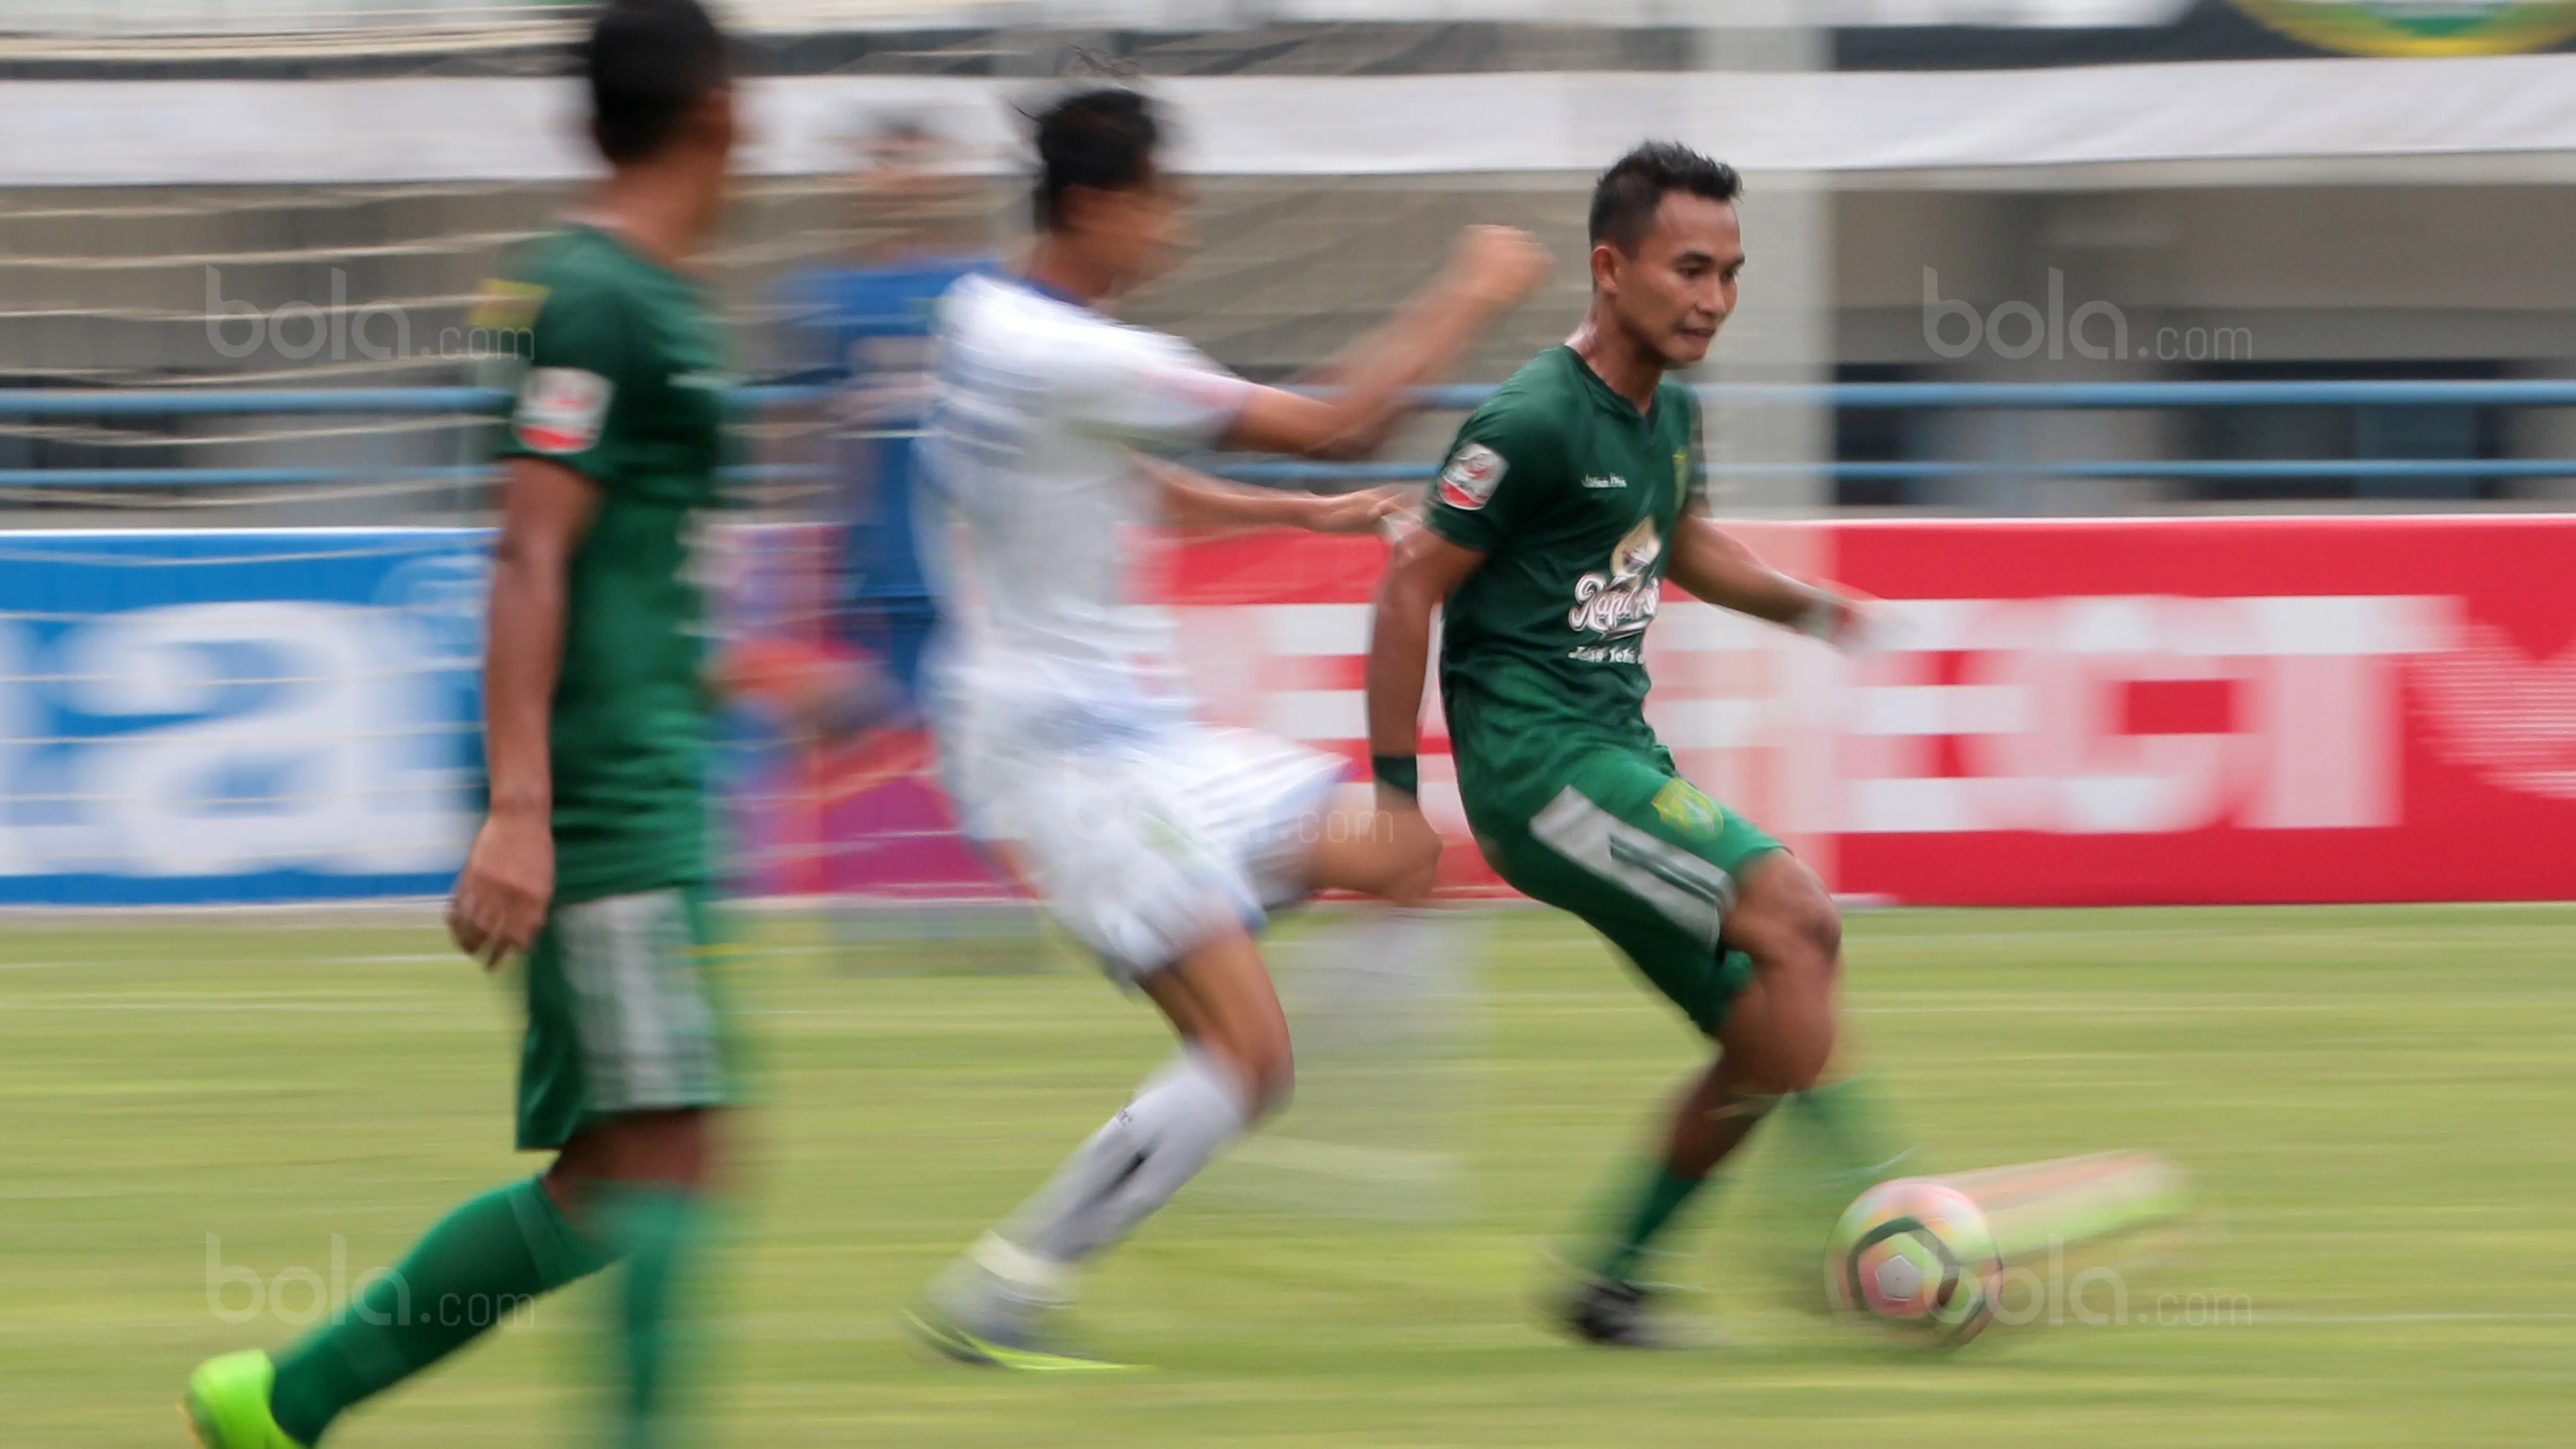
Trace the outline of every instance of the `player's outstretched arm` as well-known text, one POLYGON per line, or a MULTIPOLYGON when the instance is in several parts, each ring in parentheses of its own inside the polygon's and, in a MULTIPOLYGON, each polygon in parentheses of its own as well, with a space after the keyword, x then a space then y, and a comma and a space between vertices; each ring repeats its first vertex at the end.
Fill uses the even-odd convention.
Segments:
POLYGON ((1137 460, 1160 488, 1162 522, 1173 527, 1220 529, 1282 527, 1337 534, 1372 532, 1407 509, 1404 490, 1388 488, 1328 495, 1231 483, 1140 453, 1137 460))
POLYGON ((1362 456, 1380 446, 1406 407, 1406 392, 1444 376, 1476 336, 1527 298, 1544 280, 1550 264, 1546 251, 1526 232, 1499 226, 1473 226, 1463 232, 1446 267, 1410 306, 1335 363, 1336 391, 1318 398, 1267 387, 1251 392, 1222 437, 1226 447, 1342 460, 1362 456))
POLYGON ((523 457, 509 463, 502 494, 502 523, 493 558, 485 675, 485 750, 489 792, 488 811, 455 887, 448 921, 458 947, 492 967, 507 953, 527 950, 541 927, 554 884, 549 731, 551 703, 561 664, 570 558, 598 512, 600 490, 589 478, 559 464, 523 457))
POLYGON ((1694 510, 1683 515, 1668 564, 1667 576, 1691 595, 1711 604, 1840 643, 1853 636, 1861 623, 1863 603, 1837 592, 1798 581, 1771 568, 1705 514, 1694 510))
POLYGON ((1483 561, 1485 553, 1462 546, 1426 529, 1413 529, 1398 539, 1376 595, 1365 680, 1371 756, 1383 797, 1391 789, 1411 799, 1419 794, 1415 763, 1434 612, 1483 561))

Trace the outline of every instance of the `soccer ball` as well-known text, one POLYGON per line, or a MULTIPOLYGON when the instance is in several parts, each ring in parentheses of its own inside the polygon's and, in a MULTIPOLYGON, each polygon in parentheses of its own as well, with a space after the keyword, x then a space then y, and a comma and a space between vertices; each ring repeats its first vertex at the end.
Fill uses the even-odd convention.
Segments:
POLYGON ((1952 1348, 1973 1339, 1994 1317, 2002 1266, 1991 1230, 1978 1206, 1962 1192, 1927 1179, 1913 1178, 1885 1182, 1860 1195, 1843 1214, 1829 1241, 1826 1265, 1828 1297, 1843 1316, 1916 1341, 1952 1348))

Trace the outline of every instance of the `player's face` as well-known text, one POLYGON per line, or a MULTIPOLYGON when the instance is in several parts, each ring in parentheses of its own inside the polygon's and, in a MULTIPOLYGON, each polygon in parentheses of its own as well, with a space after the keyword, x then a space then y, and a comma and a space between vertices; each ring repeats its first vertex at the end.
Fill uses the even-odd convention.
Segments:
POLYGON ((1187 221, 1188 196, 1185 185, 1157 170, 1136 186, 1098 192, 1083 221, 1088 240, 1107 271, 1120 280, 1121 290, 1156 278, 1175 266, 1193 240, 1187 221))
POLYGON ((1745 260, 1736 208, 1732 204, 1678 192, 1664 196, 1654 222, 1631 257, 1606 244, 1596 254, 1596 277, 1622 327, 1671 368, 1688 367, 1702 360, 1737 303, 1739 275, 1745 260))
POLYGON ((698 223, 702 229, 711 229, 722 207, 727 186, 730 159, 740 140, 740 125, 732 86, 723 84, 700 99, 687 122, 683 142, 699 163, 692 169, 698 183, 698 223))

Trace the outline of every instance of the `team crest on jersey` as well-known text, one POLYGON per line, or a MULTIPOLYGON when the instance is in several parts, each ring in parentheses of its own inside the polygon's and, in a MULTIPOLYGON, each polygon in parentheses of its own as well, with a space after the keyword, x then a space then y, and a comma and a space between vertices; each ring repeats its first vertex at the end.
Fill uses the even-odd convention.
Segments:
POLYGON ((1724 821, 1723 810, 1689 781, 1677 778, 1670 781, 1656 793, 1651 802, 1658 816, 1676 831, 1686 835, 1705 837, 1715 834, 1724 821))
POLYGON ((598 442, 613 394, 613 386, 605 377, 580 369, 555 367, 532 369, 521 389, 512 427, 519 442, 536 453, 562 455, 584 452, 598 442))
POLYGON ((1440 474, 1438 490, 1441 500, 1454 508, 1471 511, 1481 509, 1492 497, 1507 469, 1506 461, 1498 452, 1484 445, 1470 442, 1458 450, 1440 474))
POLYGON ((1568 616, 1570 625, 1577 630, 1609 636, 1640 634, 1655 615, 1659 603, 1660 579, 1657 567, 1665 546, 1652 518, 1641 521, 1617 543, 1607 570, 1586 573, 1576 581, 1576 603, 1568 616))

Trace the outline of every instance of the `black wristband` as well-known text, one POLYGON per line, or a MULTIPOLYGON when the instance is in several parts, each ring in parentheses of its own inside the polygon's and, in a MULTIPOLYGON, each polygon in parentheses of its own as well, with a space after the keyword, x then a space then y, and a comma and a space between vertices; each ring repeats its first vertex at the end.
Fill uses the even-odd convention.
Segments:
POLYGON ((1377 782, 1400 790, 1410 796, 1419 797, 1419 774, 1417 757, 1412 755, 1372 755, 1371 760, 1372 774, 1377 782))

